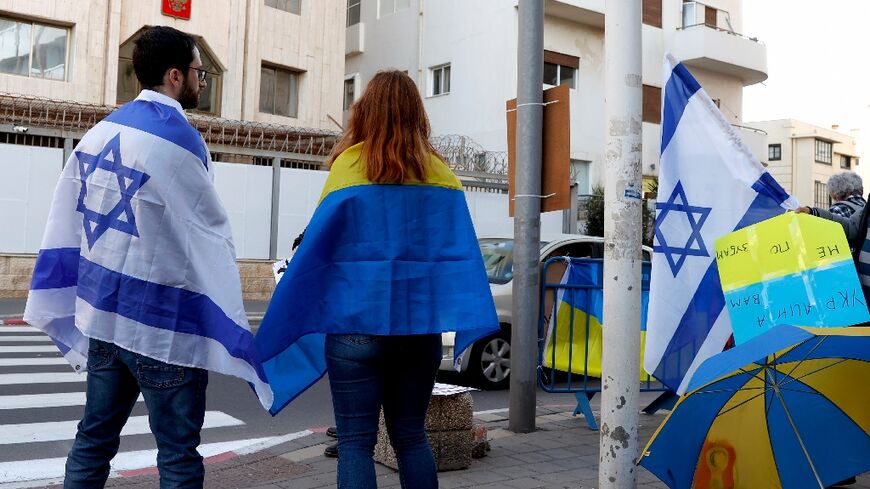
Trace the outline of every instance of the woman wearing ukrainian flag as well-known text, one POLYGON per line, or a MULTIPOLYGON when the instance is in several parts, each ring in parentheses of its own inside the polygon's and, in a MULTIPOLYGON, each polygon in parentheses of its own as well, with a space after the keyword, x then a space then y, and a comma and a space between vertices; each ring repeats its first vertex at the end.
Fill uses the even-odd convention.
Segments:
POLYGON ((387 429, 396 452, 402 488, 429 489, 438 485, 434 459, 425 434, 425 417, 441 355, 441 332, 457 331, 456 356, 480 337, 496 332, 499 323, 461 184, 429 142, 430 126, 417 87, 408 75, 399 71, 378 72, 352 108, 347 130, 329 157, 330 171, 320 201, 298 249, 277 288, 256 338, 258 352, 276 398, 269 412, 275 414, 328 371, 339 438, 338 488, 376 488, 376 479, 372 454, 377 438, 379 411, 383 407, 387 429))

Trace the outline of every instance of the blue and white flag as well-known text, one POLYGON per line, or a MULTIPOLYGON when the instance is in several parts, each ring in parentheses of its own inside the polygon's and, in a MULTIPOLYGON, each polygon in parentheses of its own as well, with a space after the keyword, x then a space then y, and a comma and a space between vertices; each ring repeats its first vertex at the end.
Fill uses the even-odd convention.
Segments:
POLYGON ((797 201, 787 194, 754 156, 700 85, 684 66, 668 55, 665 61, 665 87, 663 91, 661 159, 659 176, 654 249, 644 365, 646 371, 679 393, 683 392, 693 372, 703 360, 722 351, 731 334, 731 326, 725 304, 715 258, 714 242, 718 237, 797 207, 797 201))
POLYGON ((243 307, 240 282, 228 217, 213 186, 213 168, 202 136, 189 123, 176 100, 146 89, 134 100, 114 112, 87 133, 68 160, 57 185, 42 245, 37 259, 24 319, 49 335, 77 372, 86 371, 89 338, 96 338, 167 363, 210 370, 242 378, 252 384, 263 406, 271 406, 272 394, 259 360, 243 307))

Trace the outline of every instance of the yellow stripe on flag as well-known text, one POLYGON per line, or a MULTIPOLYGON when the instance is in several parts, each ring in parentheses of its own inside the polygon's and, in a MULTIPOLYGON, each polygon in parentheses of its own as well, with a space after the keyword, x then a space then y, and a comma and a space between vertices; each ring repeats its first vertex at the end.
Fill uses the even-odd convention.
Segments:
MULTIPOLYGON (((349 187, 375 184, 366 178, 364 160, 362 156, 362 148, 364 143, 358 143, 341 153, 333 163, 322 193, 320 198, 321 202, 329 193, 349 187)), ((428 170, 428 177, 426 183, 413 179, 404 184, 417 185, 430 185, 459 190, 463 189, 461 182, 444 162, 436 156, 431 155, 428 170)))

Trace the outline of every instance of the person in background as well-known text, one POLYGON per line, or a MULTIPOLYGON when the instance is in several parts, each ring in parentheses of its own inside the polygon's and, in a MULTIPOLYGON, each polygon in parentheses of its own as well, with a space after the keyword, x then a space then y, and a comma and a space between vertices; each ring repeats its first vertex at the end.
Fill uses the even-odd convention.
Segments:
POLYGON ((847 171, 831 176, 827 184, 830 196, 833 203, 830 208, 831 213, 847 218, 851 217, 853 213, 860 212, 864 207, 866 202, 863 196, 863 185, 861 177, 852 171, 847 171))

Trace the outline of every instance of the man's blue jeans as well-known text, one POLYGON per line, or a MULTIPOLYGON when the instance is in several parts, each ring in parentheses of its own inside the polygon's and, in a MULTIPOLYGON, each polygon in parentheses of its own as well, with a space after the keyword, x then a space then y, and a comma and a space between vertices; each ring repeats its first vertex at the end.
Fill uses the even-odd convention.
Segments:
POLYGON ((441 355, 441 335, 382 336, 331 334, 326 337, 326 360, 335 413, 338 436, 338 489, 373 489, 377 488, 373 454, 377 438, 379 414, 382 405, 387 429, 396 454, 402 489, 433 489, 438 487, 437 474, 434 459, 425 431, 425 419, 441 355))
POLYGON ((106 342, 91 339, 89 344, 86 404, 84 415, 78 426, 78 432, 66 463, 65 489, 90 489, 104 487, 109 473, 110 461, 118 451, 121 430, 127 421, 141 390, 149 413, 149 423, 158 447, 157 463, 160 475, 160 489, 202 488, 204 475, 202 458, 197 451, 205 409, 205 396, 208 377, 206 370, 171 365, 131 352, 106 342))

